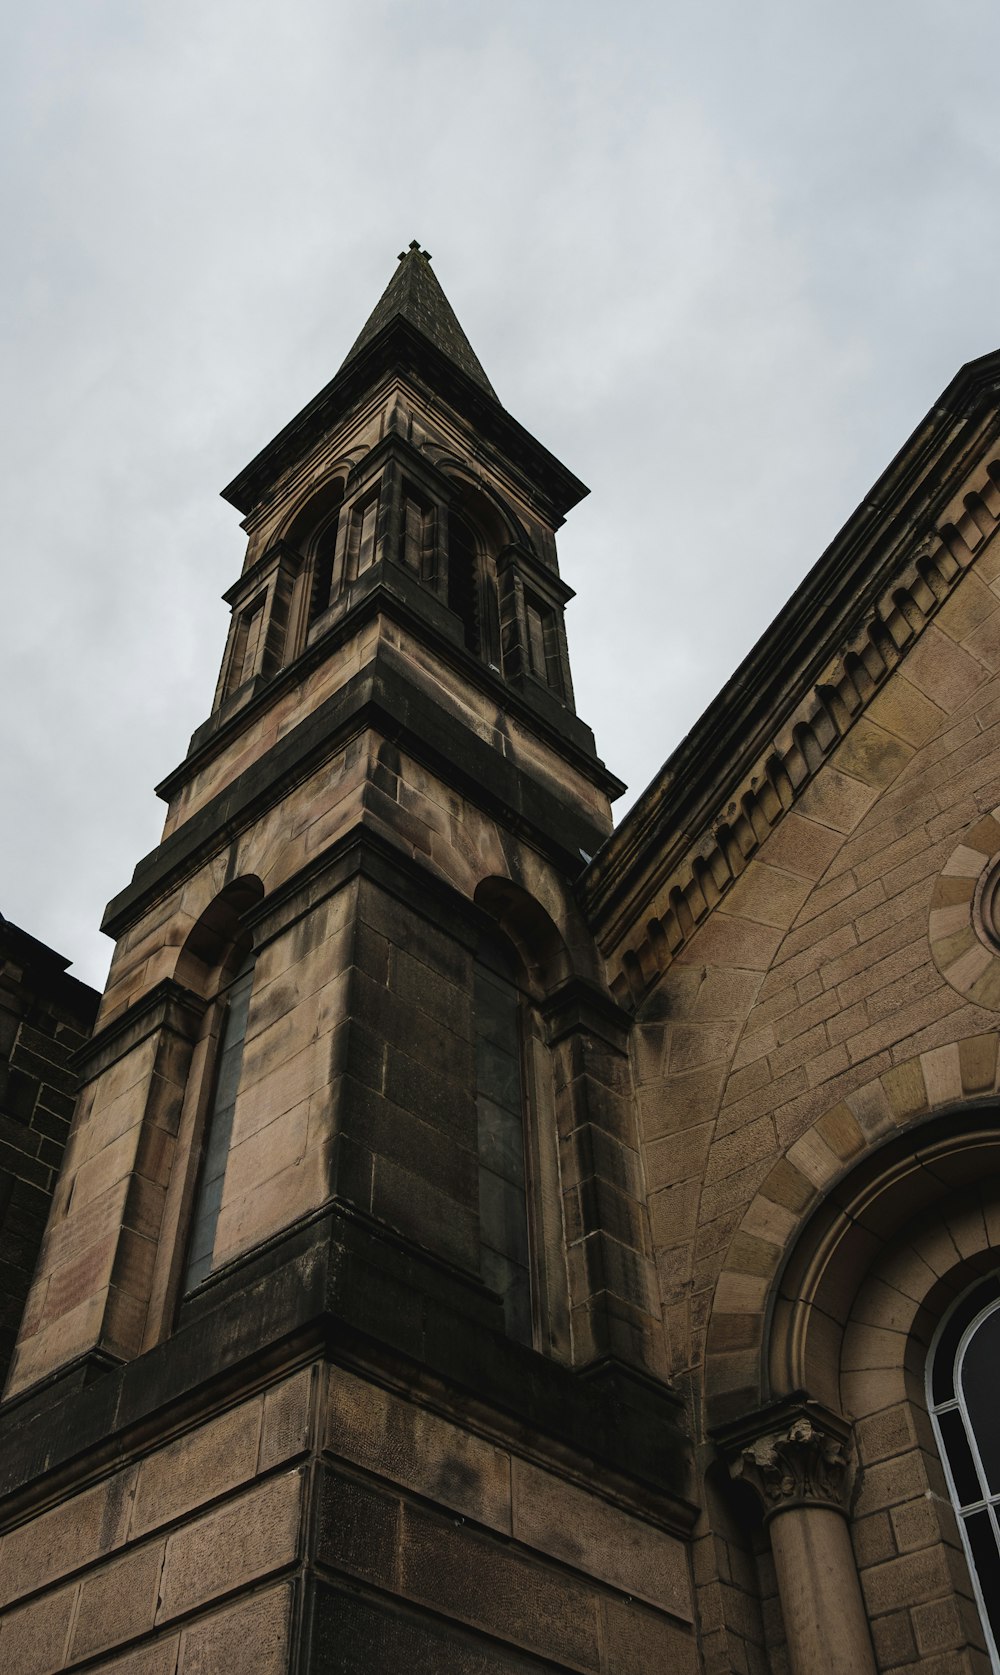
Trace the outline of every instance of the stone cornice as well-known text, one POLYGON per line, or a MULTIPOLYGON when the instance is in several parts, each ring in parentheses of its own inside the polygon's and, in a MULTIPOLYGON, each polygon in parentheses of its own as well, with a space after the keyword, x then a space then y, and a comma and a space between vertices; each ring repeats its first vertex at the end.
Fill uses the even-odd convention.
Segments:
POLYGON ((982 463, 1000 433, 998 413, 960 420, 939 408, 920 429, 701 720, 591 863, 579 885, 585 912, 608 962, 612 991, 623 1004, 637 1004, 726 894, 775 825, 782 819, 911 648, 1000 523, 1000 477, 982 463), (950 522, 948 507, 971 476, 978 492, 966 494, 963 515, 950 522))
POLYGON ((114 1014, 73 1057, 73 1067, 83 1086, 150 1037, 165 1028, 189 1041, 194 1039, 206 1008, 205 1000, 172 979, 163 979, 120 1013, 114 1014))

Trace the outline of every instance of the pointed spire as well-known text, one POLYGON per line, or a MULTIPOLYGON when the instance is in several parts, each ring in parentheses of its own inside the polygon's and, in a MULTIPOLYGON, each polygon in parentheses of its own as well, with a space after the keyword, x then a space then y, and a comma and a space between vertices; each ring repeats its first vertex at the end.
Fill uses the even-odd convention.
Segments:
POLYGON ((455 314, 430 266, 430 253, 421 249, 418 241, 412 240, 407 250, 400 253, 398 267, 362 331, 344 361, 341 370, 347 367, 363 348, 396 316, 400 316, 419 331, 467 375, 496 400, 496 395, 455 314))

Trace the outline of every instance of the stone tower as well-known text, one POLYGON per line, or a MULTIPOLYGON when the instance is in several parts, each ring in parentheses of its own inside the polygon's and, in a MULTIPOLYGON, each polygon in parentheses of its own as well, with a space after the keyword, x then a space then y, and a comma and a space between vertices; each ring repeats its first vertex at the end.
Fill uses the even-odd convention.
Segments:
POLYGON ((693 1517, 687 1453, 669 1391, 631 1088, 625 1013, 610 994, 573 885, 611 829, 609 800, 619 789, 574 710, 554 534, 585 488, 504 410, 418 245, 412 245, 336 377, 224 490, 249 535, 244 571, 226 595, 233 616, 211 714, 159 791, 168 806, 163 840, 106 912, 116 951, 94 1036, 81 1062, 82 1091, 7 1390, 0 1474, 8 1531, 0 1548, 0 1671, 23 1675, 82 1667, 128 1675, 299 1671, 630 1672, 695 1667, 686 1537, 693 1517))

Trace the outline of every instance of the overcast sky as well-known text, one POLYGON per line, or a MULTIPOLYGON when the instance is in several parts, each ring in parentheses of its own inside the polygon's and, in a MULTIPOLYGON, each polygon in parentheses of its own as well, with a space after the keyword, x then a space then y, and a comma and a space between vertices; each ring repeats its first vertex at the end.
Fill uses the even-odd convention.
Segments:
POLYGON ((567 613, 578 705, 608 763, 638 792, 691 725, 962 362, 1000 345, 997 270, 999 12, 997 0, 685 0, 501 0, 38 0, 24 8, 6 3, 2 36, 2 509, 2 912, 73 959, 76 974, 101 986, 112 947, 97 931, 104 904, 158 840, 164 810, 151 787, 183 757, 190 733, 208 713, 228 620, 219 596, 240 571, 244 537, 218 491, 334 373, 412 237, 420 239, 503 403, 592 488, 561 534, 562 571, 579 596, 567 613))

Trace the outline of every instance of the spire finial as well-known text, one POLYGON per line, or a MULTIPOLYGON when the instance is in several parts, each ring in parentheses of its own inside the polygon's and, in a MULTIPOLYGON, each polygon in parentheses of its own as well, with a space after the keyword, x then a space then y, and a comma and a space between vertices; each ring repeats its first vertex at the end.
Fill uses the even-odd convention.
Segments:
POLYGON ((422 250, 419 241, 415 239, 410 241, 408 249, 399 253, 398 258, 400 262, 404 261, 409 254, 414 252, 423 256, 425 260, 429 262, 432 258, 430 252, 426 250, 422 250))

